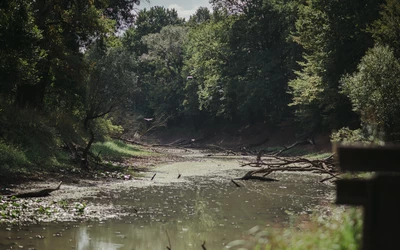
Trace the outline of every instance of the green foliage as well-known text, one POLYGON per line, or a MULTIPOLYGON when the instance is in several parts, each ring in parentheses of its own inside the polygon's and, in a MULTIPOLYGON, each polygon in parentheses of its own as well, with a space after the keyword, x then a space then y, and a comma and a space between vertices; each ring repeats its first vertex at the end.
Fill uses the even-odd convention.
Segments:
POLYGON ((91 67, 86 77, 85 86, 85 98, 84 102, 85 118, 84 124, 86 129, 90 120, 103 117, 114 109, 123 108, 132 104, 135 90, 137 89, 137 74, 133 71, 137 64, 137 59, 122 48, 110 48, 105 51, 100 50, 99 46, 94 46, 86 55, 86 63, 91 67))
POLYGON ((376 131, 373 131, 365 129, 358 129, 352 130, 347 127, 344 127, 337 131, 338 132, 333 132, 331 135, 331 141, 335 143, 339 143, 343 145, 362 144, 366 145, 371 144, 380 145, 384 145, 384 143, 381 138, 382 138, 382 135, 376 134, 376 131))
POLYGON ((0 130, 3 135, 3 142, 7 147, 10 153, 9 156, 13 153, 15 158, 20 159, 11 166, 10 167, 17 169, 29 166, 35 166, 43 168, 49 167, 53 165, 58 165, 56 154, 60 142, 57 137, 57 132, 48 119, 39 112, 32 110, 19 110, 14 108, 3 110, 0 120, 0 130), (21 166, 16 165, 21 163, 21 166))
POLYGON ((211 13, 209 9, 205 7, 199 7, 193 15, 191 15, 189 19, 187 24, 190 26, 195 26, 206 22, 210 20, 211 20, 211 13))
POLYGON ((375 133, 385 132, 388 138, 400 134, 400 62, 395 57, 392 49, 388 47, 378 45, 369 50, 363 58, 358 66, 358 71, 351 75, 345 76, 342 81, 343 92, 350 98, 354 111, 360 114, 362 125, 371 127, 373 135, 375 133))
POLYGON ((396 58, 400 58, 400 32, 399 28, 400 18, 400 2, 396 0, 386 0, 386 4, 384 4, 380 13, 381 17, 372 24, 369 28, 370 32, 374 38, 376 43, 383 45, 387 45, 393 49, 395 54, 396 58))
POLYGON ((278 250, 282 249, 289 250, 299 250, 308 249, 313 250, 326 249, 349 250, 355 250, 360 249, 361 244, 362 222, 362 210, 352 209, 345 211, 335 207, 329 214, 315 214, 310 222, 304 222, 295 228, 267 230, 263 231, 257 228, 249 229, 249 235, 243 240, 237 240, 228 244, 229 248, 236 249, 264 249, 269 250, 273 249, 278 250))
POLYGON ((186 49, 185 72, 194 78, 186 81, 186 89, 192 90, 186 94, 186 98, 184 102, 185 106, 202 110, 206 110, 216 115, 223 113, 224 108, 219 101, 224 100, 224 96, 222 82, 222 69, 227 62, 229 50, 227 43, 227 36, 232 18, 226 18, 225 21, 206 23, 194 29, 190 32, 186 49), (199 107, 195 107, 198 103, 199 107))
POLYGON ((43 38, 42 33, 35 24, 34 16, 32 12, 33 4, 28 1, 3 1, 0 4, 0 87, 0 93, 5 97, 11 97, 17 86, 21 84, 28 83, 35 84, 39 81, 36 65, 38 61, 44 55, 44 51, 37 46, 37 43, 43 38))
POLYGON ((145 36, 150 34, 159 33, 163 27, 171 25, 182 25, 184 22, 184 20, 178 17, 177 11, 174 9, 166 9, 161 6, 153 6, 149 10, 145 9, 141 10, 138 14, 135 21, 135 26, 129 29, 124 35, 123 42, 125 48, 139 56, 147 52, 147 46, 143 43, 141 39, 145 36))
POLYGON ((112 122, 112 118, 105 117, 103 118, 98 118, 92 121, 90 125, 90 126, 93 131, 95 135, 96 140, 101 141, 105 141, 111 138, 109 137, 111 136, 116 136, 122 133, 123 132, 123 128, 121 126, 115 125, 112 122))
POLYGON ((362 221, 362 214, 360 210, 350 209, 352 210, 346 212, 334 211, 337 213, 330 216, 322 216, 314 218, 314 225, 311 224, 307 230, 297 233, 292 232, 290 229, 280 235, 276 235, 276 239, 272 240, 271 245, 275 249, 299 250, 302 249, 338 249, 355 250, 360 248, 361 243, 362 221))
POLYGON ((0 177, 4 178, 5 177, 10 176, 10 174, 16 175, 14 174, 21 172, 22 172, 31 165, 24 152, 16 147, 11 145, 8 145, 4 142, 0 141, 0 163, 1 161, 0 170, 0 177))
POLYGON ((142 39, 143 43, 148 47, 148 53, 141 55, 141 62, 151 65, 154 70, 151 74, 146 73, 145 77, 147 84, 148 94, 148 106, 157 114, 168 114, 171 120, 172 119, 180 116, 181 110, 181 104, 183 92, 183 79, 181 72, 183 64, 183 45, 186 38, 187 30, 185 27, 175 26, 166 26, 158 33, 146 35, 142 39))
POLYGON ((193 80, 187 81, 186 88, 187 92, 184 103, 188 110, 193 110, 195 106, 199 106, 200 110, 205 110, 214 116, 220 116, 231 120, 256 122, 267 120, 273 122, 279 121, 286 113, 288 97, 286 91, 288 78, 292 69, 288 67, 293 56, 292 44, 286 39, 295 22, 285 17, 294 13, 291 8, 284 8, 269 1, 255 1, 251 3, 246 1, 247 10, 241 15, 229 15, 225 13, 225 18, 215 19, 192 28, 188 39, 184 72, 193 76, 193 80))
POLYGON ((75 206, 75 212, 79 214, 83 214, 86 208, 86 204, 84 203, 76 203, 75 206))
POLYGON ((296 32, 293 39, 305 49, 302 60, 299 64, 302 68, 296 72, 297 78, 289 82, 290 91, 293 96, 293 101, 291 105, 295 106, 298 119, 303 123, 303 128, 306 132, 315 131, 322 128, 334 129, 353 124, 356 117, 351 111, 348 99, 338 91, 341 75, 345 73, 353 72, 356 68, 358 61, 364 54, 367 49, 372 46, 373 42, 372 36, 366 31, 366 27, 378 18, 380 1, 370 0, 366 1, 360 0, 348 2, 324 0, 311 0, 301 5, 299 9, 299 17, 296 23, 296 32))

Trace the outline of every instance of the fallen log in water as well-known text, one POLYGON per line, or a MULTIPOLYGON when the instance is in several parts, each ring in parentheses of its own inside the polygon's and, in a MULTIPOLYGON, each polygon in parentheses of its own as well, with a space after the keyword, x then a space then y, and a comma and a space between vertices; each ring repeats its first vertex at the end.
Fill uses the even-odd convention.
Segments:
POLYGON ((11 195, 6 196, 9 198, 13 197, 20 198, 24 198, 41 197, 45 197, 49 195, 50 195, 50 193, 54 191, 59 190, 62 183, 61 181, 56 188, 50 188, 38 190, 36 190, 28 192, 24 192, 11 195))

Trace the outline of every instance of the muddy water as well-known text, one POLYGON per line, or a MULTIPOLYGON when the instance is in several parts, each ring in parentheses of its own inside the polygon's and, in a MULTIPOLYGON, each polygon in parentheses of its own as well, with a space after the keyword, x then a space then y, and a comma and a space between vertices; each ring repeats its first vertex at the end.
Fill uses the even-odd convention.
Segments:
MULTIPOLYGON (((294 215, 311 213, 320 203, 329 202, 328 198, 332 191, 332 187, 319 183, 320 177, 311 175, 297 174, 274 175, 280 182, 240 182, 241 188, 235 187, 225 173, 222 165, 219 173, 216 168, 202 176, 183 176, 178 181, 175 171, 167 171, 169 167, 159 169, 158 178, 162 184, 170 173, 176 181, 165 185, 152 185, 115 189, 88 201, 107 205, 112 204, 122 206, 124 210, 130 214, 119 220, 112 220, 92 222, 78 222, 45 224, 19 228, 15 226, 7 229, 1 227, 0 242, 0 249, 55 249, 59 250, 68 249, 97 249, 111 250, 134 249, 142 250, 153 249, 165 249, 170 244, 174 250, 193 249, 202 249, 201 245, 205 239, 207 249, 223 249, 226 244, 233 240, 242 238, 249 229, 257 225, 263 228, 291 227, 294 220, 294 215)), ((247 171, 236 169, 230 170, 229 175, 239 176, 247 171)))

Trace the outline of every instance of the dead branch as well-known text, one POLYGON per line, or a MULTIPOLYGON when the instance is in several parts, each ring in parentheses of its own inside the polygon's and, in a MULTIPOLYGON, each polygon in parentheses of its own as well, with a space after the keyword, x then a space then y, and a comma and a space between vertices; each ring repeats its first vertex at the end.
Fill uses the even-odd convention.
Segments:
POLYGON ((267 181, 263 178, 268 175, 274 172, 286 172, 290 171, 295 172, 308 172, 320 174, 326 174, 330 176, 321 181, 322 182, 334 179, 339 177, 335 163, 333 159, 333 154, 328 157, 324 159, 320 160, 312 160, 304 158, 298 157, 290 157, 268 156, 263 159, 258 155, 255 161, 241 164, 241 166, 248 166, 260 169, 250 171, 244 176, 238 179, 242 180, 246 180, 255 179, 267 181))
POLYGON ((231 182, 234 183, 235 186, 237 187, 241 187, 238 183, 233 180, 235 179, 232 179, 231 182))
POLYGON ((312 139, 308 140, 298 141, 289 146, 285 147, 277 152, 271 155, 275 156, 278 156, 285 151, 286 151, 298 146, 310 144, 313 145, 315 145, 315 143, 312 139))
POLYGON ((166 229, 166 233, 169 245, 166 247, 168 250, 171 250, 171 243, 169 235, 167 230, 166 229))
POLYGON ((206 242, 205 240, 201 246, 203 250, 207 250, 205 246, 206 242))
POLYGON ((229 154, 236 155, 238 154, 233 151, 234 150, 227 149, 221 146, 213 144, 207 144, 205 147, 212 149, 217 149, 221 151, 223 151, 227 154, 225 155, 231 155, 229 154))

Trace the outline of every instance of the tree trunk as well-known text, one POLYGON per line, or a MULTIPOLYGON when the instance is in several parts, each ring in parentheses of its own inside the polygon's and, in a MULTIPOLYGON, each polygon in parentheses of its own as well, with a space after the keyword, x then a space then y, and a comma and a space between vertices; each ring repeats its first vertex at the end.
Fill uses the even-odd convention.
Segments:
POLYGON ((89 141, 83 152, 81 161, 82 167, 83 167, 87 169, 89 168, 89 164, 88 157, 91 146, 95 139, 95 137, 93 132, 90 128, 90 136, 91 136, 89 141))

